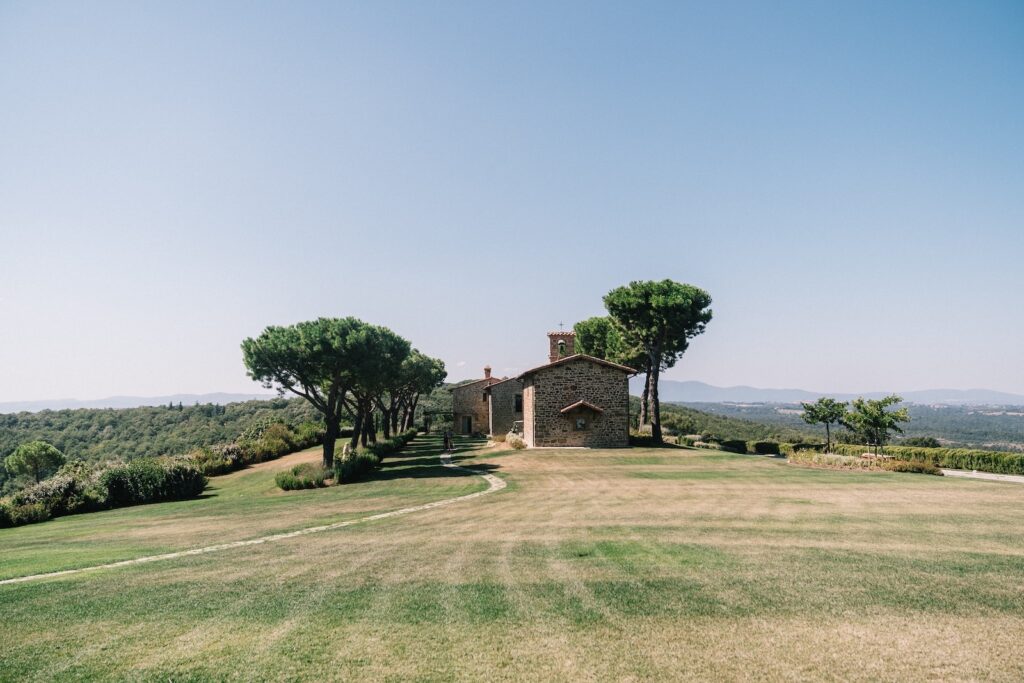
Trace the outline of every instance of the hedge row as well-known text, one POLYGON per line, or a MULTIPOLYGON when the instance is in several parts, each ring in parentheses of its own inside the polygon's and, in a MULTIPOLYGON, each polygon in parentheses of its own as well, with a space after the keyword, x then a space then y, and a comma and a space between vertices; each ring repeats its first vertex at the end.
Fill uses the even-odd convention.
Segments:
POLYGON ((756 441, 750 443, 750 448, 755 454, 764 455, 781 455, 781 448, 779 442, 769 441, 756 441))
POLYGON ((880 470, 941 475, 940 469, 930 462, 919 460, 883 459, 863 458, 858 455, 846 455, 838 453, 822 453, 804 450, 791 453, 787 459, 791 463, 838 469, 880 470))
POLYGON ((63 466, 53 477, 25 488, 5 500, 0 500, 0 527, 7 527, 42 521, 59 516, 161 501, 186 499, 198 496, 205 488, 206 478, 201 471, 189 462, 181 460, 143 458, 124 464, 91 465, 79 461, 63 466))
POLYGON ((326 486, 326 482, 329 472, 317 463, 305 463, 294 466, 289 470, 278 473, 274 479, 277 486, 284 490, 293 490, 317 488, 326 486))
MULTIPOLYGON (((1024 474, 1024 453, 988 451, 972 449, 915 447, 905 446, 886 446, 883 450, 884 454, 894 456, 901 460, 913 460, 927 462, 942 468, 974 470, 1003 474, 1024 474)), ((834 444, 833 448, 836 452, 849 455, 860 455, 869 451, 870 447, 844 444, 834 444)))
POLYGON ((681 445, 702 448, 720 449, 725 451, 744 454, 751 453, 762 455, 780 455, 782 446, 778 442, 772 441, 747 441, 735 439, 705 441, 697 435, 685 435, 677 437, 677 443, 681 445))
POLYGON ((397 453, 405 446, 414 439, 417 434, 417 429, 409 429, 389 439, 377 441, 368 445, 366 450, 380 459, 397 453))
POLYGON ((381 461, 379 457, 373 453, 363 452, 349 455, 335 460, 334 467, 335 483, 340 484, 353 483, 378 467, 381 461))
MULTIPOLYGON (((410 429, 389 439, 378 441, 367 446, 367 451, 347 454, 335 459, 333 469, 333 476, 336 484, 347 484, 359 480, 379 466, 383 458, 397 453, 416 437, 417 430, 410 429)), ((278 486, 285 490, 312 488, 326 486, 325 480, 330 473, 316 465, 304 464, 297 466, 286 472, 279 473, 275 479, 278 486)))
POLYGON ((303 423, 294 428, 282 422, 273 422, 256 425, 242 434, 236 442, 217 446, 200 448, 188 454, 187 459, 207 476, 225 474, 259 462, 275 459, 284 455, 309 448, 322 442, 323 434, 323 426, 310 422, 303 423))

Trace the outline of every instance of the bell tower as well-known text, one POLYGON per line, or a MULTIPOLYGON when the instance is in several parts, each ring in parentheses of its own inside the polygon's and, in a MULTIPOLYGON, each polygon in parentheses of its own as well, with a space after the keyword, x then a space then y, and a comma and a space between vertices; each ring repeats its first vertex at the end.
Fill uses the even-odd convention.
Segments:
POLYGON ((560 331, 556 332, 549 332, 547 336, 549 337, 549 362, 554 362, 558 360, 575 354, 575 332, 571 331, 560 331))

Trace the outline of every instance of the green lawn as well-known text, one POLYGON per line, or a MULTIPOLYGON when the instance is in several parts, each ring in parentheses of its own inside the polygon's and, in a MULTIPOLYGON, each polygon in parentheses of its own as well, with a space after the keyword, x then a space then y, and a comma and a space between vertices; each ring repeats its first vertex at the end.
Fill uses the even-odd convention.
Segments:
MULTIPOLYGON (((770 680, 1023 679, 1024 665, 1019 653, 1024 623, 1024 486, 918 475, 801 469, 773 459, 680 449, 638 449, 627 451, 529 451, 481 455, 463 462, 485 464, 510 484, 505 491, 440 508, 274 543, 130 567, 0 587, 0 680, 501 680, 765 679, 770 680)), ((434 441, 419 441, 371 482, 288 494, 273 488, 274 472, 315 452, 215 479, 208 498, 66 518, 0 533, 0 578, 68 568, 274 533, 483 490, 483 480, 438 467, 434 441)))

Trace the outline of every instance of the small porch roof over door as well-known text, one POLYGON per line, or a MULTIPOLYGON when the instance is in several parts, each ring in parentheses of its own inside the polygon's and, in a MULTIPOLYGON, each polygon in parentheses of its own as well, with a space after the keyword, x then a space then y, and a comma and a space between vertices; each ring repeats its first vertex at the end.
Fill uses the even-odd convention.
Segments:
POLYGON ((605 412, 602 408, 584 400, 580 400, 561 409, 560 413, 564 415, 573 412, 583 410, 588 410, 599 414, 605 412))

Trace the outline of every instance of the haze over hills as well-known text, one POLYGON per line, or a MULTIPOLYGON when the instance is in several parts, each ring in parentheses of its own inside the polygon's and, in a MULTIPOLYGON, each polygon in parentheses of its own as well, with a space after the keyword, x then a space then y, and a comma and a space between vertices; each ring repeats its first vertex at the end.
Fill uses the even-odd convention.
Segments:
MULTIPOLYGON (((659 384, 660 399, 665 402, 696 403, 794 403, 813 400, 826 395, 843 401, 859 397, 880 398, 892 392, 842 393, 815 392, 799 389, 779 389, 744 386, 720 387, 697 381, 679 381, 662 379, 659 384)), ((128 408, 165 405, 169 403, 188 405, 213 403, 223 404, 256 400, 269 400, 278 396, 274 393, 229 393, 220 392, 201 394, 177 394, 151 397, 133 396, 116 396, 92 400, 62 399, 28 401, 0 402, 0 414, 86 408, 128 408)), ((958 390, 953 388, 915 391, 897 392, 907 402, 920 404, 973 405, 1001 405, 1024 406, 1024 395, 981 389, 958 390)), ((638 396, 643 392, 642 375, 631 379, 631 394, 638 396)))
POLYGON ((268 400, 278 396, 273 393, 254 393, 250 394, 234 393, 209 393, 205 394, 179 394, 150 397, 128 396, 117 396, 91 400, 61 399, 13 402, 0 402, 0 414, 23 412, 37 412, 45 410, 120 408, 130 408, 146 406, 158 406, 170 403, 187 405, 212 403, 223 404, 256 400, 268 400))
MULTIPOLYGON (((826 395, 841 400, 851 400, 858 397, 871 398, 880 398, 893 392, 839 393, 826 393, 795 389, 758 388, 747 386, 718 387, 697 381, 660 380, 659 385, 660 400, 668 402, 713 403, 733 402, 738 403, 796 403, 802 401, 812 401, 826 395)), ((958 390, 953 388, 898 392, 907 402, 922 404, 974 405, 1024 405, 1024 395, 981 389, 958 390)), ((643 391, 643 377, 639 376, 631 379, 631 393, 638 395, 643 391)))

